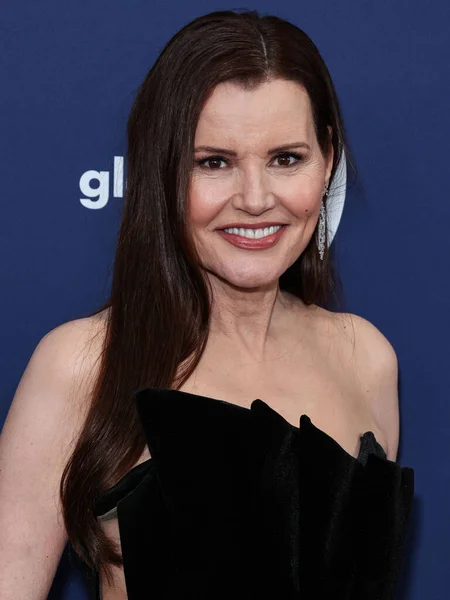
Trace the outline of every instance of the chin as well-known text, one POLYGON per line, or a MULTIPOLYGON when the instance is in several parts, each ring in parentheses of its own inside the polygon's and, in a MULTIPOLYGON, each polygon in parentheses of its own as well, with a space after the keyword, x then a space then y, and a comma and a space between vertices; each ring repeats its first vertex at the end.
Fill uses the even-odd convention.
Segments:
POLYGON ((235 288, 244 289, 248 290, 258 288, 269 288, 277 285, 281 274, 265 273, 246 273, 239 274, 233 273, 213 274, 217 277, 223 282, 224 282, 235 288))

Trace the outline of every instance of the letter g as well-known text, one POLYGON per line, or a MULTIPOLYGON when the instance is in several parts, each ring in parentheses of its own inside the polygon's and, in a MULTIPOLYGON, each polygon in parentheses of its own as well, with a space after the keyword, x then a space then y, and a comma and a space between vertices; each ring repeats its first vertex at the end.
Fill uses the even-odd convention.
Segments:
POLYGON ((102 171, 88 170, 80 176, 79 186, 82 193, 85 197, 80 199, 81 204, 86 208, 91 209, 100 209, 105 207, 109 198, 109 171, 102 171), (94 187, 90 186, 92 181, 98 181, 98 186, 94 187))

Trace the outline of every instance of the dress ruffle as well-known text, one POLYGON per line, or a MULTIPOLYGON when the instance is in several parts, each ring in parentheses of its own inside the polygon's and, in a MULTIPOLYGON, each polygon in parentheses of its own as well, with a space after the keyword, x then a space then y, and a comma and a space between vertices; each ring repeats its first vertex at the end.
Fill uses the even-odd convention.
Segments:
POLYGON ((249 409, 226 402, 175 390, 146 389, 138 390, 134 397, 152 458, 134 468, 102 497, 94 509, 98 517, 116 506, 128 600, 234 599, 267 598, 281 599, 389 600, 393 598, 401 564, 414 486, 413 471, 389 460, 371 432, 362 435, 358 459, 351 456, 331 437, 314 426, 306 415, 302 416, 299 427, 294 427, 262 400, 255 400, 249 409))

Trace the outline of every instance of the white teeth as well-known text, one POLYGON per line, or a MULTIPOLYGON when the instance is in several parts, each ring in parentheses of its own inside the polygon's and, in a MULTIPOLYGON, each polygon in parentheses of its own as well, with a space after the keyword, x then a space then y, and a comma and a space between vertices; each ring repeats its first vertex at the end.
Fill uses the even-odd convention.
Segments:
POLYGON ((255 229, 251 229, 237 228, 235 227, 231 228, 227 228, 224 230, 225 232, 237 235, 250 239, 260 239, 269 235, 271 235, 280 230, 282 226, 270 226, 270 227, 255 229))

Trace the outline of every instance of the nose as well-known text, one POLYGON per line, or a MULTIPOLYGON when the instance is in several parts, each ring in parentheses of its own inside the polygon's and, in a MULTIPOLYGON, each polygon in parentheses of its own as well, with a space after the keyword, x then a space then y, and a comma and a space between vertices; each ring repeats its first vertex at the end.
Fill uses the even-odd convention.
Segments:
POLYGON ((276 199, 271 189, 270 180, 270 175, 265 172, 265 170, 257 165, 250 165, 241 169, 237 180, 236 187, 232 200, 233 207, 238 210, 257 216, 273 208, 275 204, 276 199))

